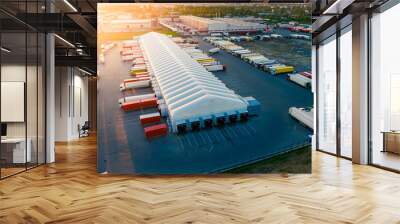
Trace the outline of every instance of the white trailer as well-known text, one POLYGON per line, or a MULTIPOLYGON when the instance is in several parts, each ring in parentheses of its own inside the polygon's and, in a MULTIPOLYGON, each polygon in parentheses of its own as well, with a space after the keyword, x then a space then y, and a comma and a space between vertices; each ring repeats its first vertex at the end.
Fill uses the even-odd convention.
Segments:
POLYGON ((254 64, 257 66, 255 67, 261 68, 266 65, 276 63, 276 62, 277 61, 273 60, 267 58, 264 60, 260 60, 254 61, 254 64))
POLYGON ((234 55, 247 54, 251 53, 251 51, 247 49, 239 49, 241 50, 236 50, 232 52, 234 55))
POLYGON ((226 50, 230 53, 235 52, 233 51, 244 50, 244 48, 236 45, 233 45, 226 48, 226 50))
POLYGON ((134 54, 131 56, 135 59, 139 58, 143 58, 143 55, 141 54, 134 54))
POLYGON ((147 94, 131 96, 124 97, 119 99, 118 102, 120 105, 120 107, 123 103, 128 102, 135 101, 139 100, 148 99, 155 97, 155 94, 153 93, 149 94, 147 94))
POLYGON ((210 54, 215 54, 219 52, 220 50, 220 48, 211 48, 213 49, 209 49, 208 52, 210 54))
POLYGON ((251 63, 253 59, 254 60, 264 58, 265 58, 263 55, 259 54, 255 54, 253 55, 249 55, 244 57, 243 60, 247 62, 251 63))
POLYGON ((201 53, 203 54, 190 54, 191 57, 196 60, 204 60, 213 59, 208 56, 208 55, 201 53))
POLYGON ((262 61, 267 60, 269 59, 262 55, 258 55, 260 56, 255 56, 247 58, 249 62, 249 63, 253 64, 259 61, 262 61))
POLYGON ((204 62, 199 64, 202 64, 204 66, 218 65, 221 64, 219 61, 213 61, 209 62, 204 62))
POLYGON ((314 111, 313 108, 302 108, 290 107, 289 110, 289 114, 294 118, 300 122, 307 127, 311 129, 313 129, 313 115, 314 111))
POLYGON ((271 39, 271 36, 269 35, 262 35, 261 37, 260 35, 260 40, 267 40, 271 39))
POLYGON ((245 49, 246 50, 236 51, 233 53, 235 56, 241 57, 243 55, 249 54, 253 53, 249 50, 245 49))
POLYGON ((125 61, 123 62, 128 61, 132 61, 134 59, 133 55, 123 55, 122 57, 122 61, 125 61))
POLYGON ((218 64, 214 64, 216 65, 207 65, 203 67, 205 67, 207 71, 211 72, 218 71, 223 71, 224 69, 224 65, 218 64))
POLYGON ((298 39, 311 40, 311 36, 304 35, 300 34, 292 34, 288 37, 295 39, 298 39))
POLYGON ((124 40, 122 44, 123 47, 134 47, 138 46, 138 41, 136 40, 124 40))
POLYGON ((143 64, 145 64, 146 63, 144 59, 142 58, 137 58, 133 60, 132 61, 132 66, 143 64))
POLYGON ((249 57, 255 56, 259 56, 261 54, 255 53, 251 53, 247 54, 242 54, 241 57, 243 59, 245 59, 249 57))
POLYGON ((289 80, 303 87, 307 88, 311 88, 311 84, 312 80, 311 79, 304 76, 300 74, 290 74, 289 76, 289 80))
POLYGON ((149 87, 150 85, 150 80, 141 80, 141 81, 122 83, 120 85, 120 91, 124 91, 129 89, 133 89, 140 88, 149 87))
POLYGON ((283 38, 283 36, 278 34, 272 34, 269 36, 273 39, 279 39, 283 38))
POLYGON ((213 37, 220 37, 223 35, 220 33, 210 33, 210 36, 213 37))

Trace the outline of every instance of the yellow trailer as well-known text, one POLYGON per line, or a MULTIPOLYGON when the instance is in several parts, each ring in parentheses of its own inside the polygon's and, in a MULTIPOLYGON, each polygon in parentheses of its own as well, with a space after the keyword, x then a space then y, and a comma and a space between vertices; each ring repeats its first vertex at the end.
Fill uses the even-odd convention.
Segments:
POLYGON ((290 73, 294 72, 294 67, 292 66, 279 66, 271 68, 271 73, 275 75, 279 74, 290 73))
POLYGON ((131 75, 133 75, 137 77, 144 76, 148 76, 149 74, 146 70, 146 72, 137 72, 133 74, 132 72, 131 75))
POLYGON ((130 70, 131 75, 139 75, 137 74, 147 72, 147 69, 145 68, 135 68, 137 69, 133 68, 130 70))
POLYGON ((216 61, 212 58, 206 58, 204 59, 196 59, 197 62, 202 63, 208 63, 216 61))

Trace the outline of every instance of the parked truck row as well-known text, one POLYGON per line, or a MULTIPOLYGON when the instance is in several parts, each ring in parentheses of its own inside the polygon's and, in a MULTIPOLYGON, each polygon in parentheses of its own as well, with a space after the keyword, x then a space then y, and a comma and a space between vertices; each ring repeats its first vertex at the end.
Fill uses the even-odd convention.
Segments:
MULTIPOLYGON (((211 57, 198 48, 198 43, 194 40, 190 38, 183 39, 183 38, 178 39, 174 38, 175 39, 171 39, 176 43, 188 54, 199 63, 205 67, 207 71, 213 72, 225 70, 225 66, 222 64, 217 60, 211 57)), ((216 53, 219 51, 215 51, 210 54, 216 53)))
POLYGON ((269 73, 274 75, 291 73, 294 72, 294 67, 290 66, 280 63, 276 60, 267 58, 263 55, 249 50, 237 45, 232 42, 228 40, 224 40, 219 37, 208 37, 203 39, 204 40, 219 48, 224 50, 229 53, 240 58, 244 61, 249 63, 256 67, 269 73))
POLYGON ((162 120, 161 115, 158 109, 159 101, 155 93, 141 94, 137 94, 131 95, 131 90, 143 88, 148 88, 152 86, 151 81, 151 77, 148 68, 148 62, 140 46, 139 40, 129 40, 123 41, 120 52, 122 62, 131 63, 131 66, 128 77, 121 82, 120 86, 120 90, 123 95, 118 101, 118 103, 121 109, 126 112, 133 111, 141 111, 144 109, 152 108, 157 109, 152 113, 147 113, 139 115, 139 122, 143 127, 144 135, 147 139, 151 139, 160 136, 166 135, 168 132, 168 125, 162 120))

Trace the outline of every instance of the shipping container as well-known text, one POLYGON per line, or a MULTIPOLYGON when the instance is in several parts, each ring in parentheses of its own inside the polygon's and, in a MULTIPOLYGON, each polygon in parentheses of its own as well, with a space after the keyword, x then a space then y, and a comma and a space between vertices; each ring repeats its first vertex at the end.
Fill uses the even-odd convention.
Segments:
POLYGON ((289 114, 294 118, 302 123, 302 124, 311 129, 313 129, 313 124, 314 126, 313 120, 314 112, 313 108, 302 108, 290 107, 289 110, 289 114))
POLYGON ((219 52, 220 50, 220 48, 213 48, 207 51, 209 52, 207 53, 211 54, 215 54, 219 52))
POLYGON ((131 67, 131 70, 138 71, 142 70, 147 68, 145 64, 141 64, 143 65, 135 65, 131 67))
POLYGON ((144 74, 145 75, 136 75, 133 77, 138 78, 146 78, 150 79, 152 78, 148 75, 144 74))
POLYGON ((131 49, 127 50, 122 50, 121 52, 121 56, 132 55, 138 56, 138 55, 142 56, 142 52, 140 51, 135 51, 131 49))
POLYGON ((272 34, 269 36, 273 39, 281 39, 284 37, 282 35, 276 34, 272 34))
POLYGON ((233 53, 234 51, 243 50, 244 50, 244 48, 236 45, 233 45, 225 47, 225 50, 229 52, 229 53, 233 53))
POLYGON ((125 40, 122 42, 122 46, 125 47, 133 47, 138 46, 138 41, 136 40, 125 40))
POLYGON ((271 38, 271 36, 269 35, 262 35, 260 38, 260 40, 270 40, 271 38))
POLYGON ((130 96, 127 96, 119 99, 119 101, 118 101, 120 105, 121 105, 126 102, 136 101, 138 100, 154 98, 155 96, 155 94, 153 93, 149 94, 146 94, 130 96))
POLYGON ((127 61, 132 61, 134 59, 132 55, 126 55, 122 56, 122 61, 126 62, 127 61))
POLYGON ((254 56, 258 56, 261 54, 255 53, 248 53, 250 54, 245 54, 241 55, 241 58, 244 60, 246 60, 246 58, 254 56))
POLYGON ((215 37, 220 37, 223 35, 220 33, 210 33, 210 36, 215 37))
POLYGON ((258 55, 260 56, 256 56, 247 58, 249 62, 249 63, 253 64, 260 61, 265 61, 269 59, 262 55, 258 55))
POLYGON ((277 63, 273 63, 271 64, 267 64, 263 66, 263 70, 268 71, 266 72, 270 72, 270 69, 274 67, 283 66, 285 65, 277 63))
POLYGON ((230 41, 239 42, 241 41, 241 38, 240 37, 232 36, 234 37, 229 37, 229 39, 230 41))
POLYGON ((253 53, 251 51, 246 49, 241 49, 243 50, 237 50, 232 52, 233 55, 238 56, 243 55, 241 54, 246 54, 253 53))
POLYGON ((133 58, 132 62, 131 66, 132 64, 132 67, 136 65, 142 64, 140 65, 143 66, 143 64, 148 64, 146 63, 148 62, 143 59, 138 59, 140 60, 133 58))
POLYGON ((146 138, 151 139, 157 137, 166 135, 168 131, 168 128, 166 124, 159 124, 150 126, 144 128, 144 131, 146 138))
POLYGON ((216 65, 220 65, 220 62, 218 61, 215 61, 211 62, 203 62, 199 64, 201 64, 205 67, 206 66, 216 65))
POLYGON ((260 60, 253 63, 259 68, 262 68, 267 65, 271 65, 276 63, 276 60, 267 59, 265 60, 260 60))
POLYGON ((191 57, 199 62, 202 62, 202 60, 206 60, 205 61, 209 59, 213 59, 211 58, 207 55, 203 53, 199 54, 190 54, 191 57))
POLYGON ((205 62, 206 63, 215 61, 215 59, 211 58, 206 58, 204 59, 196 59, 196 61, 200 63, 205 62))
POLYGON ((311 88, 311 79, 304 76, 300 74, 290 74, 288 78, 291 81, 303 87, 307 88, 311 88))
POLYGON ((141 81, 146 80, 150 80, 150 77, 149 76, 145 76, 137 77, 135 75, 135 78, 131 78, 127 79, 124 80, 123 83, 125 85, 129 83, 141 81))
POLYGON ((140 123, 143 125, 148 124, 159 122, 161 121, 161 116, 159 112, 154 112, 156 113, 144 114, 139 116, 140 123))
POLYGON ((124 111, 128 111, 144 109, 146 108, 157 107, 157 100, 154 96, 153 98, 138 100, 134 101, 126 102, 121 105, 121 107, 124 111))
POLYGON ((284 65, 282 66, 278 66, 270 68, 270 73, 274 75, 281 74, 290 73, 294 71, 294 67, 292 66, 288 66, 284 65))
POLYGON ((120 90, 122 91, 130 89, 140 88, 149 87, 150 85, 150 80, 141 80, 139 81, 134 82, 122 83, 120 85, 120 90))
POLYGON ((132 63, 133 66, 138 67, 146 67, 146 63, 143 61, 144 62, 132 63))
POLYGON ((142 67, 131 68, 130 72, 132 76, 133 75, 136 75, 140 73, 147 72, 147 68, 144 66, 140 66, 142 67))
POLYGON ((132 56, 135 60, 138 59, 144 59, 142 54, 132 54, 132 56))
POLYGON ((223 71, 225 69, 224 65, 218 64, 213 65, 203 66, 207 69, 206 70, 211 72, 216 71, 223 71))
POLYGON ((308 78, 312 79, 312 74, 309 72, 301 72, 300 74, 308 78))

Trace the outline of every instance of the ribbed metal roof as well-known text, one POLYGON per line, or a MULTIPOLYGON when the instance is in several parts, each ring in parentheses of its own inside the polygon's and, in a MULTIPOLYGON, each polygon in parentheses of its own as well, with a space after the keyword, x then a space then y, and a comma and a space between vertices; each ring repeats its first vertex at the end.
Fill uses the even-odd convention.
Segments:
POLYGON ((237 95, 215 76, 195 60, 168 37, 162 34, 152 32, 141 36, 139 40, 150 66, 150 71, 154 76, 168 109, 168 111, 172 124, 182 123, 187 119, 191 120, 223 113, 232 114, 239 112, 245 112, 247 109, 247 104, 241 97, 237 95))

